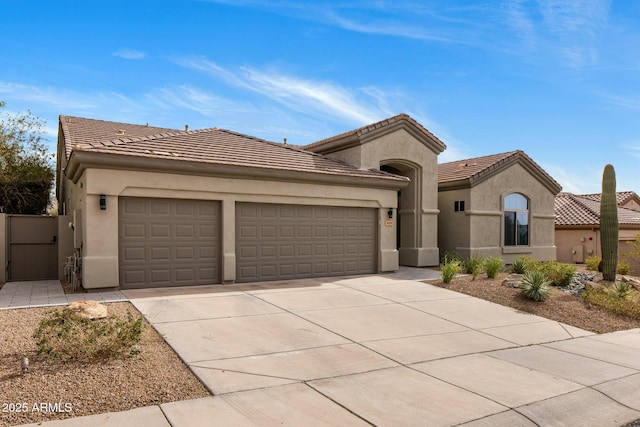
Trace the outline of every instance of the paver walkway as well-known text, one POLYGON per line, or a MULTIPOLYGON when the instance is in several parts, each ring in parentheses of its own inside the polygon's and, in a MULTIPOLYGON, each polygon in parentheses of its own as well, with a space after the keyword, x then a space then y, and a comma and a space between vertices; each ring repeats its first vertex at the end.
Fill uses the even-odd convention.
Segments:
POLYGON ((9 282, 4 284, 0 290, 0 309, 9 309, 61 305, 65 305, 70 302, 90 299, 100 302, 110 302, 125 301, 128 299, 119 291, 97 292, 87 293, 65 294, 63 288, 58 280, 48 280, 44 281, 9 282))
POLYGON ((470 426, 620 426, 640 417, 640 329, 600 335, 413 280, 379 275, 353 278, 315 279, 182 289, 123 291, 215 396, 126 411, 41 424, 48 427, 149 425, 174 427, 218 425, 259 426, 283 425, 470 426))

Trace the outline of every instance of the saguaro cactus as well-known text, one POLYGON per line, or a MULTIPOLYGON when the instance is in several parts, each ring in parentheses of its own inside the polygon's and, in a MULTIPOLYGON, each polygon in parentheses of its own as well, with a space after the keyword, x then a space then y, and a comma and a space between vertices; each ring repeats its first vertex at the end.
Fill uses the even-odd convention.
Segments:
POLYGON ((616 192, 616 179, 614 169, 612 165, 608 164, 604 167, 602 182, 602 191, 600 209, 601 252, 602 254, 602 271, 604 280, 611 281, 615 281, 618 256, 618 222, 616 192))

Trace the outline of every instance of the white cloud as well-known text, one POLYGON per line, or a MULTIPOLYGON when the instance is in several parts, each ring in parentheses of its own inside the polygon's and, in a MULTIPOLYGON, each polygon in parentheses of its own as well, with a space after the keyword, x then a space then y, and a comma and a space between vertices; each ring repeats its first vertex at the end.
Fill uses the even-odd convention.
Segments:
POLYGON ((640 98, 635 98, 627 96, 621 96, 612 94, 604 93, 600 93, 600 97, 607 102, 614 105, 627 109, 636 110, 640 110, 640 98))
MULTIPOLYGON (((531 55, 535 54, 545 56, 550 52, 565 66, 571 68, 579 68, 595 64, 598 60, 599 55, 597 46, 600 38, 608 26, 611 0, 539 0, 535 2, 528 0, 506 0, 503 6, 506 23, 513 29, 522 43, 522 49, 519 55, 531 55)), ((517 53, 517 46, 512 51, 517 53)))
POLYGON ((147 56, 145 52, 132 49, 124 48, 116 51, 111 54, 124 59, 133 60, 139 60, 143 59, 147 56))
POLYGON ((362 88, 348 88, 329 81, 307 79, 276 71, 264 71, 249 67, 241 67, 233 70, 222 67, 204 58, 173 58, 174 63, 206 73, 238 88, 258 93, 270 100, 278 103, 288 109, 317 117, 330 117, 334 119, 346 120, 352 123, 361 125, 370 123, 398 113, 390 107, 389 96, 384 90, 370 86, 362 88))

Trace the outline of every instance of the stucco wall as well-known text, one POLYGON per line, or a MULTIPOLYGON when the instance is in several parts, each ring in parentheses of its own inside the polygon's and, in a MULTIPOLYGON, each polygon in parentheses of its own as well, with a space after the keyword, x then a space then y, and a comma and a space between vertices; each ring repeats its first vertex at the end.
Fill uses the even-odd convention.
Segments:
MULTIPOLYGON (((469 247, 456 247, 455 251, 464 256, 474 255, 502 257, 507 264, 520 255, 527 255, 540 260, 551 260, 556 259, 554 213, 554 203, 555 195, 523 167, 519 164, 513 164, 495 175, 477 184, 471 188, 465 212, 469 222, 469 247), (529 212, 530 246, 504 246, 503 198, 512 193, 521 193, 530 200, 529 212)), ((441 206, 452 205, 460 190, 440 191, 441 206)), ((456 236, 460 232, 455 228, 461 225, 463 221, 445 222, 440 226, 440 232, 456 236)), ((451 243, 445 238, 440 240, 450 247, 451 243)))
POLYGON ((575 246, 582 246, 583 258, 591 256, 600 256, 600 234, 598 229, 560 229, 555 231, 555 237, 557 252, 557 260, 561 262, 570 263, 574 263, 574 257, 573 250, 575 246))
POLYGON ((233 179, 161 173, 96 169, 87 169, 79 181, 84 182, 84 190, 76 188, 78 196, 78 206, 83 209, 83 285, 86 289, 118 286, 118 197, 123 196, 218 200, 222 202, 223 231, 222 236, 222 269, 223 281, 232 283, 235 279, 235 202, 248 202, 367 207, 379 209, 380 221, 378 228, 379 243, 378 270, 383 271, 393 271, 398 269, 398 253, 395 246, 395 220, 393 226, 385 226, 385 219, 388 208, 395 208, 397 204, 397 194, 395 190, 385 190, 357 187, 349 187, 303 183, 245 179, 233 179), (106 194, 107 209, 102 212, 99 207, 99 194, 106 194))
MULTIPOLYGON (((580 262, 574 256, 573 252, 576 247, 582 247, 583 254, 585 259, 590 256, 601 256, 601 240, 599 228, 586 228, 584 229, 562 229, 556 230, 555 234, 557 251, 557 257, 558 261, 569 263, 580 262)), ((619 253, 621 254, 629 251, 631 248, 626 242, 633 241, 636 235, 640 234, 640 229, 619 229, 619 253)), ((633 268, 635 274, 640 274, 640 260, 626 259, 633 268)))
POLYGON ((456 252, 461 256, 466 258, 470 256, 470 231, 471 217, 465 213, 472 208, 470 201, 470 188, 447 191, 442 191, 438 193, 438 205, 440 213, 438 220, 438 244, 441 254, 449 252, 456 252), (455 212, 454 207, 455 201, 465 201, 465 212, 455 212))

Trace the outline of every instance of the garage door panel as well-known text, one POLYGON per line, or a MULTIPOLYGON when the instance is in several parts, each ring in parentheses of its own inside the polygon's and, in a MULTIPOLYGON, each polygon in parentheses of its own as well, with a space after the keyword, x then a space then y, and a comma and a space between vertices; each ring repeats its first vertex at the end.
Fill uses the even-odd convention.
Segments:
POLYGON ((369 249, 377 246, 376 221, 376 209, 360 208, 329 207, 240 203, 236 207, 236 226, 237 281, 241 282, 335 275, 372 273, 376 271, 375 258, 377 253, 369 249), (367 252, 360 252, 363 247, 367 252))
POLYGON ((220 202, 207 201, 140 198, 120 198, 119 221, 119 246, 120 286, 125 289, 132 288, 212 284, 220 282, 220 244, 219 240, 220 202))

